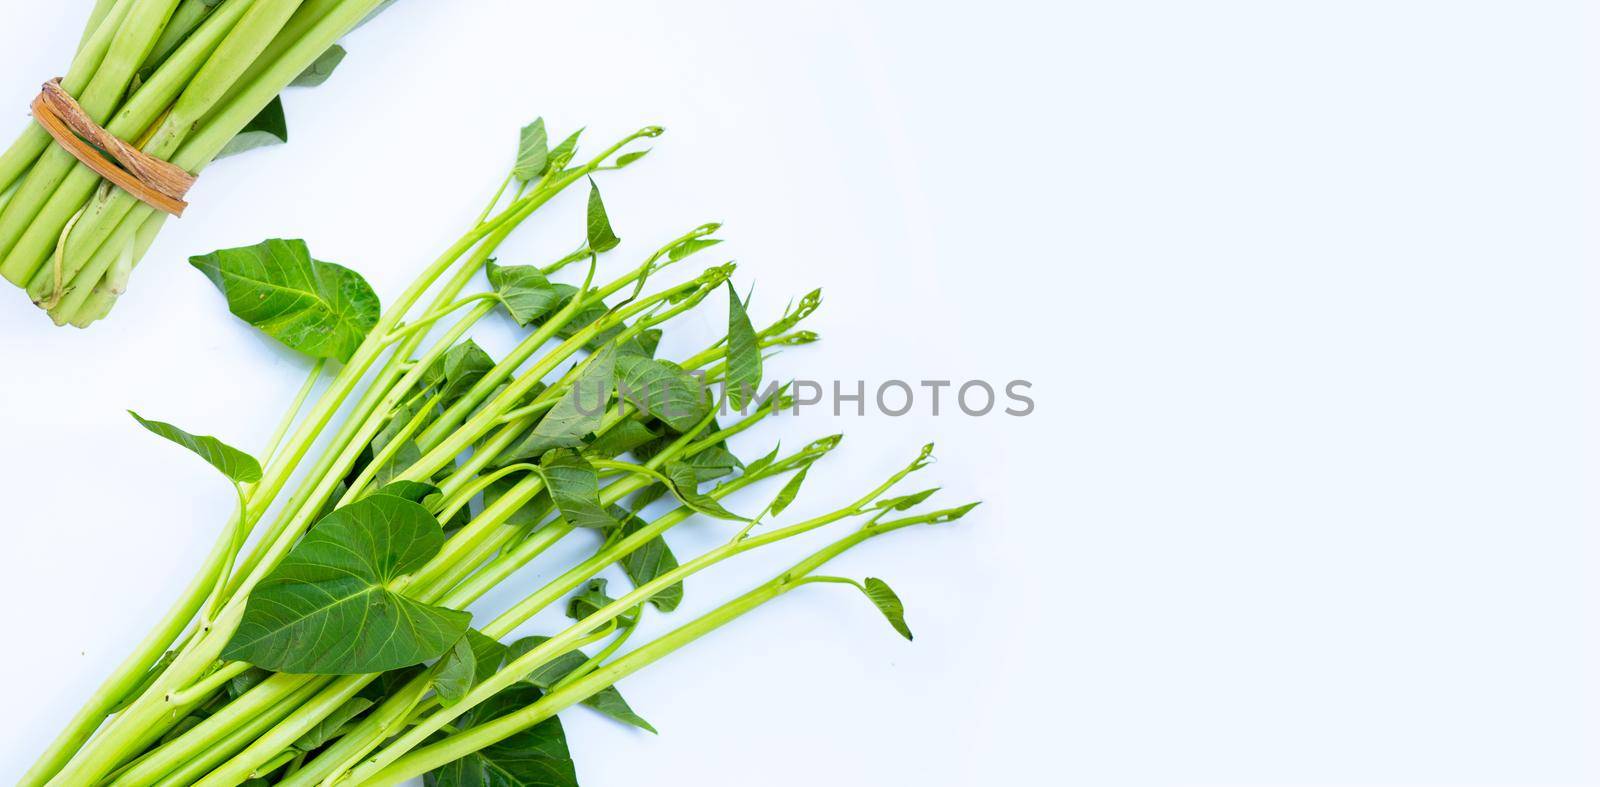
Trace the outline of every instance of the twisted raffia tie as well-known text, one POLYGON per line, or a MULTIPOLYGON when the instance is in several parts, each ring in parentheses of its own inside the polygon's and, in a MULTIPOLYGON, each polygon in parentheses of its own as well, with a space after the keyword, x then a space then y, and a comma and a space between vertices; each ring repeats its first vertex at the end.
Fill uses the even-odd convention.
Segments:
POLYGON ((194 175, 173 164, 151 156, 115 136, 93 121, 72 96, 60 86, 60 78, 45 83, 32 105, 32 115, 60 146, 89 168, 113 184, 153 207, 174 216, 181 216, 189 204, 183 199, 196 180, 194 175))

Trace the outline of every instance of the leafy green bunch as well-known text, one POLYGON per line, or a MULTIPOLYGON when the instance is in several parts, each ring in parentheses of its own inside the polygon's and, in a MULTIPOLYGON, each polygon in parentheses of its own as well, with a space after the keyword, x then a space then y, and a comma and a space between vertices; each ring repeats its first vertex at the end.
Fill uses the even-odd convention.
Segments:
POLYGON ((827 562, 866 540, 916 525, 953 522, 973 506, 919 511, 935 490, 897 493, 899 483, 931 462, 931 445, 882 483, 849 492, 829 512, 800 520, 788 515, 814 463, 836 450, 838 435, 742 461, 730 441, 794 404, 785 385, 768 381, 767 366, 780 349, 817 339, 799 325, 820 306, 820 292, 809 293, 759 329, 732 283, 733 262, 691 267, 718 243, 712 223, 673 238, 612 279, 599 273, 620 243, 593 177, 635 163, 646 152, 630 148, 662 130, 644 128, 588 159, 579 159, 577 133, 551 147, 542 120, 524 128, 515 166, 476 223, 385 310, 359 273, 313 257, 302 241, 274 240, 194 257, 191 263, 219 287, 233 313, 313 360, 310 375, 260 459, 216 439, 135 415, 145 428, 198 454, 235 485, 239 507, 188 590, 24 777, 23 785, 387 785, 424 774, 431 785, 575 785, 575 770, 558 714, 578 704, 645 731, 654 729, 620 694, 616 682, 769 601, 808 584, 842 584, 858 588, 903 636, 911 638, 901 601, 884 581, 820 575, 827 562), (673 614, 684 598, 686 580, 711 566, 848 520, 857 523, 836 540, 776 576, 654 638, 635 636, 647 616, 673 614), (580 183, 589 187, 584 237, 572 252, 544 265, 499 265, 492 256, 514 230, 554 197, 580 183), (726 295, 727 331, 691 355, 665 358, 662 337, 670 322, 726 295), (510 603, 489 610, 488 594, 557 545, 587 543, 586 553, 510 603), (522 338, 499 360, 473 341, 470 333, 493 314, 516 323, 522 338), (665 535, 689 523, 727 530, 721 545, 691 557, 676 555, 665 535), (567 612, 565 627, 530 635, 536 615, 553 608, 567 612))
MULTIPOLYGON (((96 0, 79 47, 61 83, 92 121, 150 155, 196 175, 217 158, 288 139, 280 93, 290 86, 315 86, 326 80, 346 55, 336 41, 393 0, 96 0)), ((32 124, 0 157, 0 276, 21 288, 58 323, 85 327, 107 315, 169 216, 114 187, 60 146, 38 124, 32 124)))

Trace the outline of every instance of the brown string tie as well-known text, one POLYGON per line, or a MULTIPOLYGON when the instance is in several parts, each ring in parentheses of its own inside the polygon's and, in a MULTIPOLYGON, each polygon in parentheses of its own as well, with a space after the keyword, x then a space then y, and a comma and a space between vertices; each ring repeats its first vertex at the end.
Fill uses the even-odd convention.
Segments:
POLYGON ((60 146, 89 168, 113 184, 153 207, 174 216, 181 216, 188 205, 183 199, 196 180, 195 176, 173 164, 151 156, 113 135, 94 122, 71 95, 61 87, 59 78, 44 83, 39 96, 32 102, 32 115, 60 146))

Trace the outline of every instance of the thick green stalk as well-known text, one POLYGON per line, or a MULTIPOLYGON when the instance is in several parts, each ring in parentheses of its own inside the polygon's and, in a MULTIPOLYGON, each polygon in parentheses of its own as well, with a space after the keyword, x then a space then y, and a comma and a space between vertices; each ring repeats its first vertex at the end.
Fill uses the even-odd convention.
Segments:
MULTIPOLYGON (((150 726, 164 713, 165 694, 182 688, 197 679, 220 653, 242 614, 247 593, 276 559, 270 548, 263 556, 272 558, 267 565, 241 563, 240 573, 250 572, 229 604, 225 605, 215 626, 193 640, 149 691, 121 714, 108 730, 82 750, 63 773, 74 779, 96 780, 117 765, 136 741, 140 730, 150 726)), ((297 432, 283 463, 269 469, 257 490, 268 490, 252 499, 252 505, 261 500, 262 509, 247 511, 256 518, 298 465, 301 458, 369 366, 383 350, 383 339, 404 313, 440 274, 487 233, 490 227, 475 228, 430 267, 397 302, 396 307, 381 317, 371 336, 339 374, 297 432)), ((290 526, 275 529, 277 555, 288 548, 282 533, 292 528, 296 536, 312 513, 303 513, 290 520, 290 526)), ((317 506, 331 490, 331 483, 318 484, 317 506)), ((313 473, 312 479, 323 478, 322 474, 313 473)))
POLYGON ((441 742, 412 753, 445 724, 527 674, 523 661, 538 662, 541 649, 563 652, 571 649, 566 642, 576 631, 587 630, 645 601, 660 589, 658 580, 671 577, 675 582, 717 560, 821 526, 817 525, 797 531, 798 525, 717 549, 610 604, 532 650, 475 688, 457 704, 435 712, 348 773, 348 783, 365 787, 393 784, 419 775, 519 732, 590 696, 753 609, 792 590, 808 574, 854 546, 890 530, 933 520, 934 514, 893 523, 871 524, 810 556, 772 580, 717 609, 551 692, 536 704, 489 723, 450 736, 441 742), (722 557, 706 560, 722 552, 722 557))
MULTIPOLYGON (((491 394, 552 338, 546 332, 536 331, 518 343, 505 359, 476 383, 433 424, 418 439, 418 445, 425 451, 433 449, 467 419, 491 394)), ((642 265, 601 287, 589 300, 601 302, 632 284, 639 283, 661 268, 657 264, 665 251, 685 241, 705 236, 715 231, 718 225, 702 225, 655 253, 642 265)))
MULTIPOLYGON (((205 750, 173 770, 165 778, 153 783, 158 787, 189 787, 227 757, 230 752, 247 745, 287 715, 289 709, 310 698, 323 686, 323 682, 310 681, 299 686, 281 703, 269 706, 261 713, 246 719, 212 750, 205 750)), ((132 773, 131 768, 129 773, 113 782, 112 787, 128 787, 132 785, 147 785, 152 783, 141 779, 125 781, 132 773)))
MULTIPOLYGON (((407 584, 417 589, 410 594, 422 601, 461 608, 466 604, 455 604, 456 595, 447 593, 462 577, 481 565, 504 545, 506 538, 494 539, 493 535, 508 536, 507 529, 500 527, 510 515, 524 506, 542 489, 542 481, 538 475, 530 475, 493 503, 468 526, 447 542, 447 547, 456 546, 452 559, 441 559, 443 553, 410 578, 407 584), (430 567, 443 575, 429 576, 430 567)), ((377 722, 361 725, 332 750, 308 764, 291 784, 321 779, 387 728, 377 722)), ((525 564, 571 532, 571 526, 560 520, 546 526, 517 546, 516 559, 525 564)), ((612 505, 646 485, 647 481, 632 477, 606 486, 601 495, 601 504, 612 505)), ((255 768, 278 753, 269 746, 262 746, 230 762, 230 773, 241 773, 255 768)), ((682 441, 662 451, 656 459, 662 462, 714 445, 727 435, 720 434, 699 442, 682 441)), ((309 728, 327 715, 321 711, 338 705, 324 703, 291 717, 292 729, 309 728)), ((545 596, 563 594, 582 582, 586 576, 569 586, 553 591, 549 588, 539 591, 545 596)), ((724 495, 743 486, 730 484, 724 495)), ((755 415, 745 421, 760 421, 761 415, 755 415)), ((416 679, 426 685, 426 676, 416 679)), ((504 636, 504 631, 490 636, 504 636)))
POLYGON ((89 44, 102 23, 119 0, 96 0, 87 19, 78 47, 78 51, 83 51, 89 44))
MULTIPOLYGON (((302 37, 285 48, 283 54, 250 83, 241 87, 237 93, 226 97, 199 129, 187 135, 169 160, 174 164, 193 173, 200 173, 243 128, 285 88, 341 37, 370 12, 382 0, 345 0, 307 29, 302 37)), ((107 199, 100 203, 76 225, 66 244, 66 257, 70 260, 87 260, 124 220, 142 221, 154 210, 126 192, 114 189, 107 199)), ((93 286, 93 281, 81 283, 74 280, 74 286, 93 286)))
POLYGON ((140 684, 150 670, 193 619, 215 584, 232 543, 231 528, 227 528, 214 546, 199 572, 165 616, 135 649, 112 673, 73 718, 19 782, 19 787, 35 787, 46 783, 65 765, 119 703, 140 684))
MULTIPOLYGON (((195 76, 224 42, 226 36, 243 28, 239 21, 257 0, 231 0, 210 17, 146 83, 142 85, 106 125, 108 133, 125 140, 134 139, 146 132, 193 83, 195 76)), ((53 297, 58 279, 68 282, 87 261, 63 258, 60 271, 47 263, 60 240, 63 229, 92 199, 103 181, 100 175, 82 163, 75 162, 72 168, 39 211, 7 256, 6 267, 29 279, 29 294, 37 303, 53 297)))
MULTIPOLYGON (((77 99, 86 114, 97 123, 103 124, 122 99, 139 65, 149 53, 178 0, 134 0, 134 5, 115 37, 101 65, 77 99)), ((46 149, 27 175, 17 196, 0 216, 0 253, 7 255, 0 267, 0 275, 20 286, 25 286, 33 271, 10 257, 12 248, 72 167, 79 163, 72 155, 57 145, 46 149)))
POLYGON ((180 0, 179 4, 140 70, 146 73, 156 70, 200 25, 219 4, 211 0, 180 0))
MULTIPOLYGON (((821 549, 768 582, 705 615, 569 683, 561 685, 534 704, 422 748, 414 748, 425 739, 407 733, 350 773, 348 782, 366 787, 387 787, 418 776, 525 730, 576 704, 769 601, 807 583, 811 574, 848 550, 875 537, 912 526, 950 522, 970 511, 976 504, 890 521, 875 521, 821 549)), ((750 541, 774 539, 791 527, 755 538, 750 541)), ((586 621, 623 604, 621 600, 594 614, 586 621)), ((896 476, 902 479, 909 469, 896 476)))
POLYGON ((166 213, 155 212, 135 227, 131 243, 125 237, 124 227, 119 227, 109 243, 96 252, 96 261, 102 255, 109 255, 105 263, 93 262, 98 270, 107 272, 83 297, 79 291, 68 288, 62 303, 48 313, 57 325, 69 324, 82 329, 108 314, 112 306, 125 290, 134 265, 147 253, 169 217, 166 213))
MULTIPOLYGON (((495 221, 472 230, 430 267, 399 300, 394 308, 380 320, 373 337, 358 352, 359 362, 355 359, 340 372, 296 433, 280 461, 273 461, 246 514, 258 518, 278 492, 326 423, 339 408, 367 368, 383 348, 383 337, 438 276, 486 235, 513 219, 520 221, 551 196, 547 194, 515 205, 495 221)), ((161 713, 163 695, 185 687, 213 659, 231 633, 226 616, 241 611, 224 609, 224 632, 209 631, 192 641, 186 654, 173 664, 152 689, 118 720, 161 713), (203 640, 211 641, 206 647, 200 647, 203 640)), ((133 733, 124 731, 120 741, 108 741, 109 734, 91 744, 91 750, 79 752, 80 763, 72 770, 72 778, 99 778, 85 775, 105 771, 115 766, 133 733)), ((454 293, 444 293, 440 299, 454 298, 454 293)), ((465 278, 461 277, 458 284, 464 286, 465 278)))
MULTIPOLYGON (((115 0, 115 5, 96 22, 95 14, 91 14, 91 26, 85 30, 85 38, 62 81, 62 86, 69 94, 76 95, 82 91, 101 64, 134 0, 115 0)), ((15 185, 20 177, 37 161, 40 155, 52 142, 50 135, 36 124, 30 121, 20 136, 0 158, 0 187, 15 185)), ((96 12, 101 10, 97 5, 96 12)))
POLYGON ((295 712, 253 741, 243 751, 212 771, 202 779, 194 783, 194 787, 235 787, 250 778, 258 768, 285 750, 323 719, 354 697, 363 687, 378 676, 341 676, 315 695, 295 712))

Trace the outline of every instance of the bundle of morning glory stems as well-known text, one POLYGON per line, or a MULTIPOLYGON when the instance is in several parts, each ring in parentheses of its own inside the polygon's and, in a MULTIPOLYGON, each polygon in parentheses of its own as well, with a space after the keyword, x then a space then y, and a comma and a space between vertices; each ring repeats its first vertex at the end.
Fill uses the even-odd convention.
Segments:
POLYGON ((641 729, 654 730, 622 697, 617 682, 772 600, 806 586, 855 587, 906 637, 911 636, 901 601, 885 581, 819 574, 828 561, 867 541, 911 526, 955 522, 976 505, 929 509, 933 489, 906 491, 900 483, 931 463, 931 445, 909 455, 901 470, 858 489, 829 490, 833 510, 805 519, 788 515, 812 467, 840 445, 837 435, 741 461, 729 443, 794 405, 785 385, 768 380, 767 368, 782 349, 818 339, 799 325, 820 305, 820 292, 808 293, 758 329, 732 282, 733 262, 691 269, 718 244, 716 223, 692 228, 615 274, 618 240, 594 178, 638 161, 637 143, 662 131, 646 127, 588 159, 578 158, 578 133, 550 146, 542 119, 523 129, 515 165, 478 221, 384 309, 359 273, 315 258, 302 241, 276 240, 192 257, 191 264, 215 283, 234 314, 313 360, 307 380, 260 457, 163 421, 134 415, 140 425, 209 461, 237 490, 237 507, 188 589, 44 752, 22 785, 391 785, 419 776, 440 787, 492 784, 577 785, 560 713, 597 712, 641 729), (649 615, 671 616, 685 594, 685 581, 713 565, 831 526, 843 529, 837 539, 774 577, 652 639, 634 636, 649 615), (537 210, 574 186, 587 189, 586 225, 573 251, 545 264, 501 265, 493 259, 503 242, 537 210), (707 303, 727 303, 727 330, 687 357, 662 358, 662 331, 707 303), (542 572, 550 578, 500 609, 481 610, 486 595, 557 545, 587 542, 588 557, 542 572), (523 337, 504 358, 493 359, 470 335, 488 319, 514 321, 523 337), (722 529, 721 545, 692 557, 675 555, 666 535, 686 527, 722 529), (557 631, 518 637, 541 611, 564 607, 569 622, 557 631), (629 586, 611 588, 602 573, 619 569, 629 586))
MULTIPOLYGON (((195 175, 219 157, 288 138, 279 94, 291 86, 320 84, 346 54, 337 41, 392 0, 96 0, 77 52, 62 75, 36 75, 39 82, 59 76, 59 87, 78 102, 87 120, 152 157, 195 175)), ((40 124, 32 122, 0 158, 0 276, 20 288, 57 323, 86 327, 108 314, 170 215, 116 187, 52 139, 40 124)))

